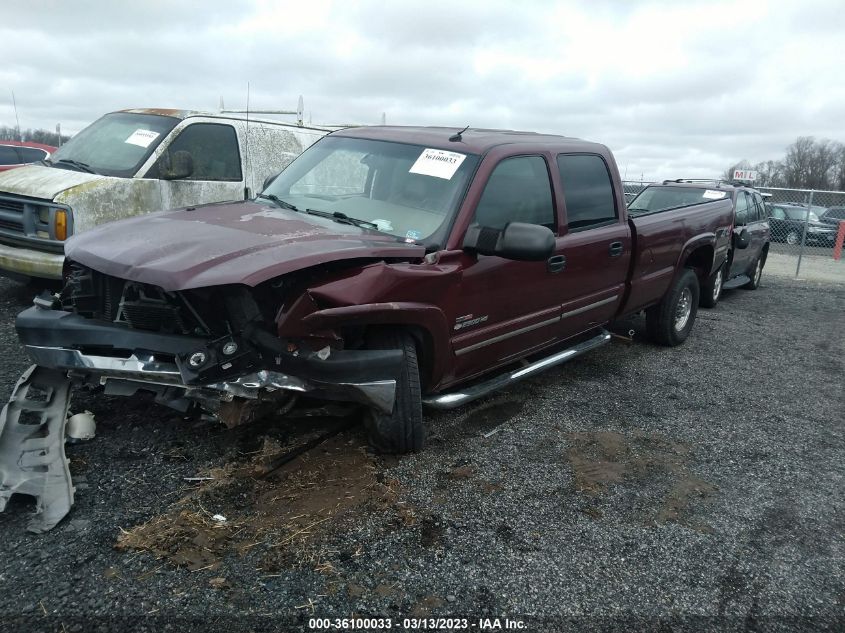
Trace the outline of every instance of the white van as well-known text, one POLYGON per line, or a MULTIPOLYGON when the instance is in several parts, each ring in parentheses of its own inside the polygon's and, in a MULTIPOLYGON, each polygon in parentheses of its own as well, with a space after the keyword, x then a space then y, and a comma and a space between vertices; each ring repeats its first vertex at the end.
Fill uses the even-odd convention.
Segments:
POLYGON ((179 207, 249 198, 261 190, 265 179, 278 173, 305 149, 332 129, 296 125, 229 115, 167 109, 132 109, 107 114, 84 129, 42 163, 0 173, 0 274, 23 279, 30 278, 61 279, 64 258, 63 242, 71 235, 112 220, 179 207))

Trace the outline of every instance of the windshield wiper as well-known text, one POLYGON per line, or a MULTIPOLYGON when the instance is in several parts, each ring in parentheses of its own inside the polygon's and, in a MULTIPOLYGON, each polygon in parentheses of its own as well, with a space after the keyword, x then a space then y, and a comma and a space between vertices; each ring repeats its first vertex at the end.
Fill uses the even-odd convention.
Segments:
POLYGON ((275 203, 279 207, 283 208, 297 212, 300 212, 300 209, 294 205, 285 201, 277 196, 273 194, 267 194, 261 193, 256 197, 263 199, 267 199, 275 203))
POLYGON ((373 222, 355 218, 349 216, 344 213, 337 211, 333 212, 329 212, 312 209, 306 209, 306 213, 328 218, 333 219, 339 222, 351 224, 360 227, 364 227, 379 230, 378 225, 373 222))
POLYGON ((93 174, 98 173, 87 164, 83 162, 69 159, 59 159, 52 164, 67 164, 77 168, 78 170, 93 174))

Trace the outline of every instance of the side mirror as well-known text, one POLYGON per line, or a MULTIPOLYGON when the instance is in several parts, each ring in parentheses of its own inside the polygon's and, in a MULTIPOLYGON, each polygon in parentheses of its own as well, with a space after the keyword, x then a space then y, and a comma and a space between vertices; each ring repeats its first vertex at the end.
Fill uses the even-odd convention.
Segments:
POLYGON ((539 261, 544 260, 551 256, 555 246, 555 238, 553 232, 546 227, 540 225, 516 222, 511 222, 501 230, 477 225, 473 225, 468 228, 463 245, 464 250, 478 254, 498 256, 507 259, 523 261, 539 261))
POLYGON ((743 228, 736 238, 735 243, 736 247, 740 249, 744 249, 748 247, 751 241, 751 237, 747 229, 743 228))
POLYGON ((193 174, 194 168, 192 155, 188 151, 180 150, 175 152, 165 151, 162 155, 160 159, 159 173, 161 178, 167 180, 175 180, 187 178, 193 174))
POLYGON ((272 183, 276 178, 278 175, 278 173, 274 173, 276 174, 271 174, 267 176, 263 182, 262 188, 262 192, 267 190, 267 189, 272 183))

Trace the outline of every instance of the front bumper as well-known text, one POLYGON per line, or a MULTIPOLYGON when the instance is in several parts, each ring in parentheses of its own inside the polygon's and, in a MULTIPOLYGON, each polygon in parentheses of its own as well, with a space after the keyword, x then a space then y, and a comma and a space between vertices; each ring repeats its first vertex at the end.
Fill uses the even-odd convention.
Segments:
POLYGON ((20 313, 16 320, 17 334, 32 359, 39 366, 64 370, 96 382, 120 381, 183 389, 187 398, 206 403, 215 393, 221 402, 236 398, 265 399, 275 393, 297 393, 321 399, 357 402, 389 413, 393 409, 397 376, 405 356, 400 350, 335 350, 323 358, 314 352, 281 353, 277 351, 267 360, 268 353, 255 349, 248 341, 230 337, 223 341, 142 331, 87 319, 66 311, 32 307, 20 313), (225 342, 238 341, 241 352, 236 356, 226 357, 220 351, 225 342), (200 351, 208 360, 202 368, 191 367, 187 359, 200 351))
POLYGON ((62 279, 62 273, 64 261, 64 255, 60 253, 49 253, 22 247, 17 247, 0 243, 0 272, 19 277, 34 277, 58 280, 62 279))

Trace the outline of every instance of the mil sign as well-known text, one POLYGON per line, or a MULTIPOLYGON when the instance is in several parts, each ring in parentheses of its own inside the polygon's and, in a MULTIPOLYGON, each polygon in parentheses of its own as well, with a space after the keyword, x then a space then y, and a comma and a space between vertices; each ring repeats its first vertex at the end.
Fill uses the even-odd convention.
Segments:
POLYGON ((733 180, 744 181, 755 181, 757 178, 757 173, 756 171, 740 169, 734 169, 733 180))

